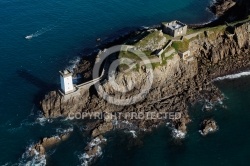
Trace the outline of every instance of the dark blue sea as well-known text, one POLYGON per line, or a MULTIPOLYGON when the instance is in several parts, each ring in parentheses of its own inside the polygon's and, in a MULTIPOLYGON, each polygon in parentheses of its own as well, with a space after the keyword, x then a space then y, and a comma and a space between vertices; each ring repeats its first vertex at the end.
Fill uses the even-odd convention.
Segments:
MULTIPOLYGON (((59 70, 72 67, 79 57, 87 55, 98 44, 95 39, 100 38, 104 40, 143 26, 152 26, 158 24, 162 21, 168 21, 177 19, 187 23, 203 23, 213 20, 214 16, 207 9, 212 0, 116 0, 102 0, 96 1, 74 0, 0 0, 0 85, 1 89, 0 100, 0 165, 36 165, 23 156, 27 148, 38 141, 43 137, 57 135, 68 129, 74 129, 72 136, 63 144, 48 154, 47 165, 63 166, 82 165, 79 156, 84 153, 84 148, 90 139, 81 133, 77 125, 65 120, 46 120, 38 115, 39 109, 36 105, 43 95, 50 91, 59 87, 59 70)), ((247 165, 250 155, 249 151, 250 147, 249 135, 250 121, 250 77, 233 80, 225 80, 217 83, 227 99, 223 103, 226 107, 215 107, 210 113, 203 113, 201 104, 191 109, 190 114, 193 122, 189 126, 189 133, 183 141, 176 141, 171 137, 170 130, 166 127, 160 128, 144 136, 142 145, 138 147, 129 146, 126 136, 119 132, 108 135, 108 145, 103 149, 103 153, 95 165, 165 165, 169 166, 196 165, 247 165), (198 133, 200 118, 213 117, 219 124, 219 131, 206 137, 202 136, 198 133)))

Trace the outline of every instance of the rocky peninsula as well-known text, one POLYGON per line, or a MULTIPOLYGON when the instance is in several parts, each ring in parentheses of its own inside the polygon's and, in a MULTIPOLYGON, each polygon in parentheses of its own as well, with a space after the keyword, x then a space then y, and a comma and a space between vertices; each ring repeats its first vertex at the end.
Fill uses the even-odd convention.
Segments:
MULTIPOLYGON (((185 124, 189 122, 188 113, 188 103, 193 103, 199 100, 206 100, 213 103, 223 98, 219 90, 213 84, 212 80, 217 77, 248 69, 250 64, 249 49, 249 25, 248 20, 242 22, 236 23, 229 26, 225 25, 219 26, 212 28, 198 29, 193 32, 196 36, 188 40, 184 38, 183 41, 179 41, 173 44, 179 44, 182 48, 182 43, 189 42, 188 47, 194 57, 193 61, 187 62, 183 61, 177 53, 168 59, 166 64, 156 64, 154 71, 154 81, 151 89, 145 100, 130 106, 119 106, 110 104, 98 96, 92 89, 80 91, 77 95, 70 96, 62 96, 59 92, 55 91, 50 92, 41 103, 44 114, 47 118, 67 117, 70 113, 94 112, 134 112, 142 111, 146 112, 151 110, 183 112, 183 119, 174 122, 177 128, 183 129, 185 133, 185 124)), ((130 82, 138 82, 138 89, 143 84, 143 80, 147 74, 141 67, 138 71, 134 71, 126 76, 122 72, 118 72, 116 76, 117 81, 125 88, 129 89, 130 82)), ((92 135, 97 136, 106 132, 113 128, 112 122, 104 120, 98 123, 93 130, 92 135)), ((156 121, 130 121, 141 129, 150 130, 153 126, 157 126, 164 122, 156 121)), ((106 92, 111 93, 115 91, 108 82, 102 85, 106 92)), ((157 36, 154 37, 165 38, 160 30, 154 29, 149 32, 157 36)), ((75 71, 81 71, 81 63, 75 71)), ((155 46, 148 48, 155 52, 155 46)), ((85 60, 81 61, 84 63, 92 63, 85 60)), ((133 95, 133 92, 127 96, 133 95)), ((153 42, 156 38, 152 38, 153 42)), ((85 71, 81 74, 85 75, 85 71)))
MULTIPOLYGON (((167 123, 171 124, 173 131, 173 135, 185 135, 188 131, 187 124, 191 122, 188 111, 190 106, 198 101, 212 103, 216 103, 223 99, 223 96, 219 89, 213 84, 213 80, 218 77, 250 69, 250 19, 247 17, 241 17, 240 21, 234 21, 236 17, 232 18, 232 11, 238 10, 245 4, 250 2, 246 1, 221 0, 215 3, 210 9, 220 18, 214 22, 203 26, 189 28, 186 35, 177 38, 173 38, 163 33, 161 27, 137 31, 122 39, 118 44, 134 45, 133 51, 140 51, 145 53, 151 62, 154 77, 151 88, 144 99, 136 103, 124 106, 120 103, 112 104, 100 96, 94 85, 88 88, 78 89, 75 93, 67 95, 63 95, 57 90, 48 93, 41 102, 41 107, 46 118, 56 118, 61 117, 68 118, 70 115, 99 112, 101 114, 134 113, 146 113, 152 111, 162 113, 167 113, 172 112, 181 114, 179 118, 161 119, 135 119, 122 116, 118 119, 104 118, 88 122, 87 129, 91 133, 92 140, 86 148, 86 154, 83 162, 92 162, 96 156, 100 155, 100 145, 107 141, 102 136, 113 129, 126 129, 136 131, 137 135, 144 132, 149 132, 154 128, 167 123), (179 53, 189 50, 192 57, 188 60, 183 58, 179 53), (218 24, 219 19, 221 23, 222 18, 228 18, 226 23, 218 24), (159 57, 158 52, 168 45, 159 57)), ((133 69, 126 73, 126 66, 120 65, 116 72, 108 73, 100 85, 104 92, 118 99, 128 99, 142 91, 145 86, 149 73, 145 65, 140 65, 140 61, 136 57, 125 51, 121 51, 108 59, 105 63, 110 65, 114 59, 124 58, 129 58, 134 60, 139 64, 133 69), (117 92, 109 79, 107 79, 112 77, 122 90, 126 90, 127 93, 117 92)), ((103 51, 101 49, 98 55, 90 57, 83 57, 74 70, 74 75, 82 76, 82 80, 90 80, 93 76, 93 67, 103 51)), ((211 119, 203 122, 202 129, 205 136, 211 127, 216 128, 215 123, 211 119)))

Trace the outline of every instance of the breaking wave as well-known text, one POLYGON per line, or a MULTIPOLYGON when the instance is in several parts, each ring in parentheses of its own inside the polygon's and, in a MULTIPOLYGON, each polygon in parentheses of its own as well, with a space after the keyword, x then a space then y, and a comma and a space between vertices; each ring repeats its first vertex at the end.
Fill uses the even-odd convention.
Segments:
MULTIPOLYGON (((209 129, 208 127, 208 132, 211 133, 213 133, 219 130, 218 128, 216 129, 214 129, 210 127, 209 129)), ((199 133, 203 136, 206 136, 206 134, 202 132, 204 131, 200 130, 199 129, 199 133)))
POLYGON ((172 130, 172 136, 177 139, 184 139, 186 135, 187 134, 183 132, 174 128, 172 130))
POLYGON ((214 81, 219 81, 229 79, 235 79, 247 76, 250 76, 250 71, 245 71, 247 72, 243 72, 235 74, 225 76, 221 77, 219 77, 213 80, 214 81))
POLYGON ((44 155, 38 154, 40 153, 31 148, 35 145, 33 144, 32 144, 27 147, 25 152, 22 156, 22 158, 21 158, 19 163, 17 164, 20 165, 35 166, 45 166, 46 164, 46 156, 44 155), (34 150, 34 154, 33 156, 30 154, 31 150, 34 150))
POLYGON ((167 125, 166 126, 170 128, 171 132, 173 138, 178 139, 184 139, 186 137, 186 133, 182 132, 182 131, 175 128, 174 125, 169 122, 165 124, 167 125))
POLYGON ((132 130, 128 131, 133 135, 133 138, 136 138, 137 137, 136 132, 137 131, 132 130))
POLYGON ((92 162, 103 154, 101 146, 101 144, 107 141, 106 137, 101 139, 98 137, 94 139, 87 145, 91 148, 96 147, 96 149, 95 153, 91 154, 86 153, 86 152, 82 154, 78 155, 78 157, 81 163, 81 166, 87 166, 91 164, 92 162))
POLYGON ((56 131, 58 134, 63 134, 73 132, 74 128, 73 130, 73 126, 68 127, 70 128, 65 129, 61 128, 57 128, 56 131))
POLYGON ((72 73, 73 71, 73 69, 76 68, 77 64, 79 64, 79 63, 81 59, 80 57, 75 57, 75 58, 69 61, 69 65, 70 64, 68 67, 65 68, 71 71, 72 73))
POLYGON ((90 165, 90 164, 94 158, 100 157, 102 154, 102 150, 100 146, 98 146, 97 151, 97 152, 94 156, 90 155, 89 155, 86 153, 83 154, 78 156, 81 163, 81 166, 86 166, 90 165))

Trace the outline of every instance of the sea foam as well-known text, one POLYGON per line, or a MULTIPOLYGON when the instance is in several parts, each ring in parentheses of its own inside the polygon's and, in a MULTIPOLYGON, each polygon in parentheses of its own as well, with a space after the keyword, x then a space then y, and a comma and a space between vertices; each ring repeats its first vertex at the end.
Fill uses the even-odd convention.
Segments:
POLYGON ((166 126, 170 128, 172 135, 173 138, 178 139, 184 139, 186 137, 186 133, 182 132, 182 131, 175 128, 174 125, 169 122, 168 123, 167 121, 166 126))
POLYGON ((80 57, 76 57, 68 62, 71 64, 65 68, 69 70, 70 70, 72 73, 75 67, 76 69, 77 63, 78 65, 81 59, 80 57))
POLYGON ((172 130, 172 136, 177 139, 184 139, 186 135, 187 134, 183 132, 174 128, 172 130))
POLYGON ((78 157, 81 163, 81 166, 87 166, 91 164, 94 160, 102 155, 102 151, 101 144, 107 141, 107 139, 105 138, 100 138, 98 137, 94 139, 88 144, 89 148, 97 147, 97 152, 95 154, 91 155, 90 155, 86 153, 84 153, 80 155, 78 155, 78 157))
POLYGON ((29 145, 25 152, 22 156, 22 157, 19 162, 18 165, 33 166, 45 166, 46 164, 46 156, 44 155, 40 155, 39 152, 38 152, 34 149, 33 148, 34 152, 34 156, 31 156, 30 153, 34 144, 32 143, 33 144, 29 145))
POLYGON ((235 74, 225 76, 221 77, 219 77, 213 80, 214 81, 219 81, 229 79, 235 79, 243 77, 248 76, 250 75, 250 71, 245 71, 247 72, 243 72, 235 74))
POLYGON ((137 131, 132 130, 128 131, 133 135, 133 138, 136 138, 137 137, 136 132, 137 131))

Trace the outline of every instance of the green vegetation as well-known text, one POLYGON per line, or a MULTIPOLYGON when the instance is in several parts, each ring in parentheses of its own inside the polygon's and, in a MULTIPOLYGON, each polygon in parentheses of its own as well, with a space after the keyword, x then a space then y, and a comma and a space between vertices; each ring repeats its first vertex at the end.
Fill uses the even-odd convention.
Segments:
POLYGON ((173 37, 169 35, 165 34, 164 33, 164 38, 165 36, 167 40, 171 40, 173 37))
POLYGON ((119 67, 119 71, 124 71, 130 68, 129 67, 129 66, 125 64, 120 64, 119 67))
MULTIPOLYGON (((176 53, 175 53, 171 54, 171 55, 167 57, 163 57, 162 60, 162 65, 166 65, 168 60, 171 60, 174 56, 176 53)), ((163 53, 163 55, 164 55, 164 54, 163 53)))
POLYGON ((145 37, 134 45, 137 47, 141 47, 142 48, 146 46, 152 42, 153 40, 155 44, 156 43, 157 43, 161 41, 163 37, 166 37, 167 40, 170 40, 171 38, 171 36, 165 34, 164 33, 162 37, 160 34, 160 31, 156 31, 152 32, 145 37))
POLYGON ((184 52, 188 50, 189 48, 189 40, 185 39, 182 40, 184 41, 177 41, 173 42, 172 47, 175 48, 176 51, 179 51, 184 52))
POLYGON ((165 61, 172 59, 176 53, 174 53, 169 56, 164 58, 164 60, 167 60, 165 61))
MULTIPOLYGON (((166 65, 168 60, 172 59, 176 53, 176 52, 166 57, 165 58, 165 53, 169 52, 171 49, 175 49, 178 53, 178 51, 184 52, 188 50, 189 48, 189 43, 194 40, 199 38, 203 38, 207 37, 209 40, 213 40, 217 38, 219 34, 226 32, 227 26, 228 25, 218 25, 220 26, 212 27, 207 27, 194 29, 190 28, 188 28, 187 33, 188 36, 190 34, 189 39, 183 38, 183 40, 178 41, 173 41, 173 42, 172 46, 168 47, 162 54, 162 62, 161 64, 157 62, 152 62, 153 69, 159 66, 166 65), (196 34, 197 32, 197 35, 193 35, 191 34, 196 34)), ((165 38, 169 41, 173 39, 174 38, 166 34, 160 35, 160 31, 153 31, 155 32, 141 34, 138 38, 143 38, 138 42, 133 45, 136 47, 142 48, 148 45, 153 41, 156 43, 161 40, 162 40, 162 37, 167 37, 165 38)), ((139 52, 135 54, 131 52, 120 52, 119 57, 120 58, 126 58, 134 60, 138 63, 134 69, 139 70, 139 64, 142 60, 137 54, 141 51, 137 51, 139 52)), ((250 21, 250 16, 246 19, 230 23, 228 24, 231 26, 235 26, 238 24, 246 23, 246 22, 250 21)), ((151 51, 145 51, 142 53, 146 54, 147 57, 152 60, 157 58, 159 58, 154 55, 153 56, 151 51)), ((124 64, 121 64, 120 67, 123 71, 124 70, 128 69, 128 66, 124 64)), ((175 38, 175 40, 178 40, 178 38, 175 38)), ((135 40, 133 39, 133 41, 137 41, 135 40)))
MULTIPOLYGON (((228 26, 226 25, 217 25, 219 26, 211 27, 198 28, 196 29, 188 28, 187 33, 187 35, 199 32, 210 31, 221 31, 226 30, 224 29, 228 26)), ((249 15, 246 19, 233 22, 229 23, 228 24, 228 25, 232 26, 236 26, 234 25, 245 23, 250 21, 250 17, 249 15)))
POLYGON ((127 58, 133 60, 140 61, 141 60, 140 57, 139 57, 135 54, 131 52, 127 52, 121 51, 119 54, 119 58, 127 58))
POLYGON ((143 47, 147 45, 147 43, 151 41, 152 39, 156 39, 155 40, 159 38, 159 33, 160 32, 157 31, 153 32, 149 34, 144 38, 135 44, 135 46, 143 47))
POLYGON ((168 52, 173 49, 175 49, 171 46, 168 47, 168 49, 167 47, 163 53, 164 54, 168 52))
POLYGON ((250 16, 247 17, 247 18, 243 20, 237 21, 230 23, 229 24, 229 25, 234 26, 238 24, 240 24, 245 23, 250 21, 250 16))
MULTIPOLYGON (((132 60, 136 61, 134 62, 137 63, 135 67, 132 69, 139 71, 139 64, 144 60, 140 58, 139 53, 141 53, 139 50, 137 54, 132 53, 134 52, 128 52, 130 51, 126 52, 122 51, 123 52, 120 52, 119 56, 120 60, 122 58, 127 58, 131 60, 132 60)), ((150 58, 153 62, 154 61, 153 59, 157 59, 155 55, 151 55, 151 53, 146 51, 142 53, 146 54, 142 56, 145 56, 146 55, 149 60, 150 58)), ((129 66, 125 64, 120 64, 119 66, 119 70, 122 71, 129 69, 129 66)), ((161 63, 153 63, 151 64, 153 68, 154 67, 155 67, 159 65, 161 63)))
POLYGON ((188 35, 196 33, 200 33, 198 32, 202 33, 206 31, 223 32, 221 31, 224 31, 226 29, 226 25, 219 25, 221 26, 212 27, 198 28, 196 29, 188 28, 187 32, 187 36, 188 35))
POLYGON ((158 67, 162 65, 159 63, 153 63, 151 64, 153 69, 157 68, 158 67))

